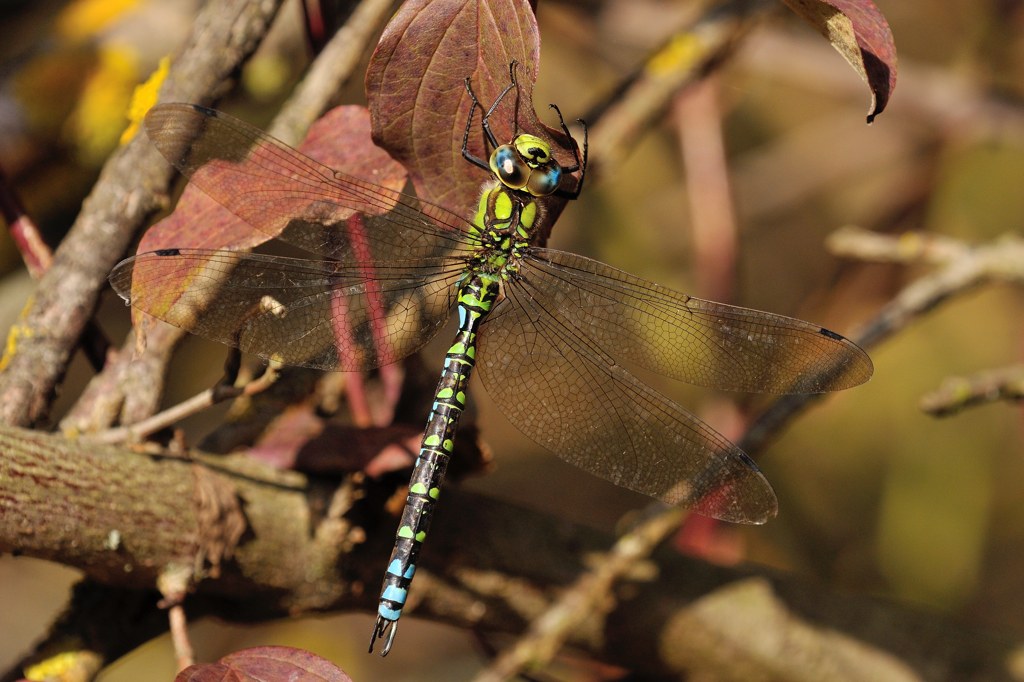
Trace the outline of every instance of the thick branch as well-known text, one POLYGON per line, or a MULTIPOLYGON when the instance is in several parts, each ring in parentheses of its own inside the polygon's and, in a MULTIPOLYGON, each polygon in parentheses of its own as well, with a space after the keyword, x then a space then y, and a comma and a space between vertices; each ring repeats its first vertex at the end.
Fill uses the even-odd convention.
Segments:
MULTIPOLYGON (((197 491, 231 490, 248 525, 228 560, 219 563, 219 576, 203 579, 186 605, 191 614, 215 612, 226 619, 262 619, 319 610, 371 609, 393 531, 392 525, 359 527, 360 520, 375 519, 383 496, 378 486, 368 485, 362 498, 345 485, 339 491, 294 472, 278 472, 241 457, 182 459, 83 444, 36 432, 0 429, 0 549, 53 560, 82 569, 91 580, 124 589, 152 590, 165 567, 197 564, 203 551, 211 567, 210 537, 219 536, 210 518, 231 519, 230 505, 220 503, 221 515, 212 515, 197 491)), ((665 550, 654 555, 660 572, 622 585, 606 622, 594 622, 575 633, 571 643, 602 659, 652 674, 677 674, 682 670, 717 671, 719 679, 729 679, 738 666, 808 655, 814 659, 813 670, 847 669, 854 651, 868 670, 911 670, 929 679, 1001 679, 1009 645, 875 600, 841 597, 789 580, 767 577, 749 582, 757 573, 714 567, 665 550)), ((485 500, 456 490, 444 497, 413 593, 412 613, 486 631, 518 631, 550 604, 551 593, 576 577, 591 553, 611 545, 611 538, 492 500, 485 500)))

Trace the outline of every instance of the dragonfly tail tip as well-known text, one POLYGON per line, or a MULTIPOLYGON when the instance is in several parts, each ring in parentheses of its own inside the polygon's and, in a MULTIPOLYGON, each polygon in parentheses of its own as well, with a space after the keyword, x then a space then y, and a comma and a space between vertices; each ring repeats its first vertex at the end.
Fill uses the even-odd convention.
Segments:
POLYGON ((386 657, 390 651, 397 631, 397 622, 388 620, 379 615, 378 616, 371 635, 371 639, 369 644, 368 653, 372 653, 376 641, 381 638, 385 639, 383 647, 380 653, 381 657, 386 657))

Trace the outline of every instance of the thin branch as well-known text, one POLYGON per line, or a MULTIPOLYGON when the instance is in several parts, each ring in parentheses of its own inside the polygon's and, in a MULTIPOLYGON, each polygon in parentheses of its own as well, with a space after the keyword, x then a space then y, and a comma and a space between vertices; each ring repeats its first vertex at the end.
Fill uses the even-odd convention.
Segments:
POLYGON ((6 222, 13 241, 18 249, 31 276, 37 280, 52 264, 53 254, 42 237, 35 223, 27 213, 10 184, 1 167, 0 169, 0 213, 6 222))
POLYGON ((735 299, 735 289, 738 229, 731 188, 718 98, 719 80, 711 76, 677 98, 674 110, 681 143, 681 154, 687 178, 687 191, 693 238, 693 257, 697 295, 717 301, 729 302, 735 299))
MULTIPOLYGON (((53 264, 53 254, 40 233, 36 224, 26 211, 17 194, 0 168, 0 213, 8 225, 9 232, 32 278, 38 281, 53 264)), ((95 371, 100 371, 110 343, 91 319, 87 324, 83 336, 83 351, 95 371)))
MULTIPOLYGON (((998 281, 1020 284, 1024 282, 1024 239, 1014 234, 1005 235, 989 243, 971 246, 950 239, 917 234, 895 237, 878 235, 859 228, 848 227, 839 230, 830 237, 827 245, 837 255, 886 262, 926 262, 939 268, 907 285, 851 338, 864 348, 872 348, 906 327, 941 304, 984 283, 998 281)), ((786 395, 772 404, 750 427, 739 447, 749 452, 759 451, 766 443, 798 414, 822 395, 786 395)))
POLYGON ((1024 365, 1018 365, 980 372, 966 377, 951 377, 944 380, 938 389, 925 395, 921 400, 921 409, 927 413, 939 417, 944 417, 954 415, 968 408, 989 404, 1000 401, 1024 403, 1024 365))
POLYGON ((739 43, 767 12, 776 5, 760 0, 735 0, 724 4, 711 7, 694 23, 670 38, 664 46, 654 54, 605 102, 591 109, 584 118, 593 123, 591 131, 591 147, 599 153, 594 158, 591 172, 599 173, 602 167, 614 168, 628 155, 641 135, 667 110, 675 96, 687 86, 699 80, 730 56, 739 43))
POLYGON ((301 82, 268 129, 269 134, 291 144, 298 143, 315 120, 336 103, 338 91, 354 74, 367 50, 391 12, 393 0, 362 0, 340 30, 337 31, 318 56, 301 82))
POLYGON ((827 244, 830 251, 837 256, 869 262, 911 264, 919 263, 937 266, 945 266, 959 259, 967 257, 971 248, 968 244, 956 239, 942 235, 917 232, 909 232, 895 237, 891 235, 873 232, 853 226, 848 226, 835 231, 829 238, 827 244))
POLYGON ((193 396, 144 420, 129 425, 81 436, 84 441, 102 444, 129 443, 140 442, 150 435, 162 429, 170 427, 188 417, 203 411, 216 404, 242 396, 251 396, 266 390, 278 379, 278 369, 273 365, 269 365, 259 377, 240 386, 220 383, 193 396))
POLYGON ((510 648, 503 653, 484 671, 474 678, 474 682, 497 682, 512 679, 523 671, 541 669, 548 664, 569 639, 589 620, 592 628, 596 628, 610 608, 612 591, 615 584, 635 573, 639 563, 646 560, 664 540, 678 529, 687 513, 678 507, 662 511, 639 524, 619 539, 610 551, 596 559, 594 568, 586 572, 541 615, 531 622, 529 630, 510 648))
POLYGON ((189 567, 178 565, 167 568, 158 581, 158 586, 163 597, 158 607, 168 609, 168 625, 175 654, 177 670, 180 671, 195 663, 194 651, 188 635, 187 622, 183 604, 194 576, 189 567))
POLYGON ((195 663, 194 651, 188 636, 186 615, 182 603, 177 603, 169 608, 168 616, 169 622, 169 629, 171 634, 176 661, 177 670, 181 671, 195 663))

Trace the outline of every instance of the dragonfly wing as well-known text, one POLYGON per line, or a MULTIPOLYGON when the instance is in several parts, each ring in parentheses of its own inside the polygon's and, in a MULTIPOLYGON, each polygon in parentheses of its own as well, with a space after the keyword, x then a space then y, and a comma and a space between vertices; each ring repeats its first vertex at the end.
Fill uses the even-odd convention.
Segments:
POLYGON ((364 269, 329 261, 317 261, 229 251, 170 249, 141 254, 118 263, 109 277, 114 290, 135 307, 155 317, 196 334, 286 364, 329 370, 353 371, 388 364, 410 354, 427 342, 448 319, 461 264, 400 261, 375 267, 372 279, 367 277, 364 269))
POLYGON ((782 393, 818 393, 856 386, 870 378, 873 368, 868 355, 851 341, 820 326, 789 317, 695 298, 647 281, 588 258, 554 250, 535 248, 523 263, 520 276, 530 295, 544 301, 553 320, 570 321, 588 338, 616 360, 634 362, 646 369, 694 384, 736 391, 782 393))
POLYGON ((348 264, 427 258, 469 252, 465 232, 469 226, 465 219, 443 208, 331 169, 246 123, 214 110, 190 104, 165 104, 154 107, 145 118, 146 134, 163 155, 198 187, 268 238, 277 238, 317 255, 348 264), (349 218, 360 213, 365 229, 352 229, 349 218))
POLYGON ((695 417, 631 375, 590 338, 585 324, 579 318, 566 320, 545 300, 519 284, 507 287, 506 295, 481 327, 478 366, 483 383, 513 424, 531 438, 568 462, 612 482, 670 503, 685 505, 702 514, 734 522, 763 523, 777 512, 777 501, 771 486, 749 456, 695 417))

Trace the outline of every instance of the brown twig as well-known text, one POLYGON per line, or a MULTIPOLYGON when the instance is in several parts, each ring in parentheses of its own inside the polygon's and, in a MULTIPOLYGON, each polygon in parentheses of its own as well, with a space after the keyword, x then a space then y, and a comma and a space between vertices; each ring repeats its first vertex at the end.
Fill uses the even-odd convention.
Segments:
MULTIPOLYGON (((8 225, 9 232, 32 278, 38 280, 53 265, 53 254, 40 233, 36 224, 28 214, 0 167, 0 213, 8 225)), ((100 371, 103 365, 103 361, 110 344, 99 328, 91 320, 84 331, 83 350, 90 363, 96 371, 100 371)))
POLYGON ((11 237, 18 249, 31 276, 37 280, 51 266, 53 257, 52 253, 42 237, 35 223, 28 215, 9 183, 1 167, 0 170, 0 213, 7 224, 11 237))
POLYGON ((705 76, 730 55, 738 44, 773 5, 757 0, 738 0, 705 12, 694 24, 675 35, 607 100, 591 109, 583 119, 592 122, 590 145, 597 153, 594 157, 593 172, 600 173, 603 167, 613 168, 629 154, 638 138, 667 110, 673 99, 683 88, 705 76))
POLYGON ((195 663, 194 651, 188 635, 187 624, 183 603, 193 579, 193 573, 190 567, 179 564, 167 567, 158 580, 157 585, 163 597, 158 607, 168 609, 168 629, 170 633, 175 654, 177 670, 180 671, 195 663))
POLYGON ((738 231, 730 184, 718 97, 718 79, 709 77, 679 96, 676 101, 675 110, 681 145, 681 154, 687 180, 687 191, 693 238, 693 258, 697 295, 717 301, 728 302, 734 300, 738 231))
POLYGON ((335 104, 339 88, 351 78, 367 50, 367 46, 376 35, 380 27, 389 15, 393 4, 390 0, 362 0, 341 29, 337 31, 312 64, 308 72, 267 130, 270 134, 290 144, 296 144, 316 119, 335 104))
POLYGON ((660 512, 638 524, 618 540, 610 551, 595 558, 595 567, 586 572, 539 616, 532 621, 528 631, 478 675, 474 678, 474 682, 498 682, 511 679, 524 670, 540 669, 547 665, 576 631, 589 621, 588 630, 599 628, 604 617, 611 608, 611 593, 615 584, 629 577, 630 573, 635 572, 639 563, 648 559, 660 543, 678 529, 687 513, 680 508, 671 508, 660 512))
POLYGON ((913 282, 898 293, 854 339, 863 346, 871 347, 904 328, 915 319, 950 298, 988 281, 1000 281, 1024 284, 1024 239, 1014 234, 1008 234, 986 244, 971 246, 947 238, 915 234, 886 238, 858 228, 846 227, 829 237, 828 246, 838 256, 902 262, 923 261, 941 268, 913 282))
POLYGON ((175 424, 216 404, 242 396, 252 396, 265 390, 277 380, 279 370, 271 364, 258 378, 241 386, 220 383, 146 419, 125 426, 83 435, 82 439, 87 442, 107 444, 139 442, 151 434, 175 424))

